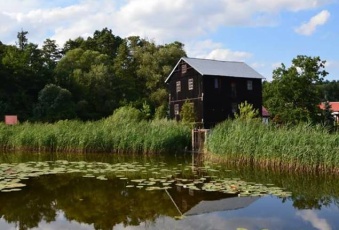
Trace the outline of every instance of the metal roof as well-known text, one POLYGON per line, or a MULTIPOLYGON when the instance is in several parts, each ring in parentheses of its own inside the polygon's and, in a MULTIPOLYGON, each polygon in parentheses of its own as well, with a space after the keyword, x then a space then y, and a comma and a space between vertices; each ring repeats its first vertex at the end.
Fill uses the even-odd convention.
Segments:
POLYGON ((264 79, 264 77, 244 62, 224 61, 213 60, 209 59, 204 59, 192 58, 182 57, 165 81, 167 83, 176 68, 179 64, 181 60, 185 61, 186 63, 197 71, 202 75, 220 76, 235 77, 247 78, 260 79, 264 79))
POLYGON ((248 206, 260 198, 258 197, 230 197, 232 198, 227 198, 219 200, 209 201, 208 201, 203 200, 186 212, 183 214, 187 216, 190 215, 196 215, 206 213, 216 212, 220 211, 233 210, 244 208, 248 206))

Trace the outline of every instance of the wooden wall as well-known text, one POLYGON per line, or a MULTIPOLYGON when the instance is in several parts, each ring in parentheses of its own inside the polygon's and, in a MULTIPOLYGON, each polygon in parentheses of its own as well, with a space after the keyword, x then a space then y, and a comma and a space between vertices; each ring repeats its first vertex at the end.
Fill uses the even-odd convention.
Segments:
POLYGON ((202 76, 194 69, 187 64, 185 73, 182 72, 182 65, 186 64, 182 61, 173 73, 169 82, 170 98, 170 118, 180 120, 180 114, 175 116, 174 105, 179 104, 179 112, 186 99, 194 104, 196 115, 196 123, 203 123, 200 128, 212 128, 215 124, 233 116, 234 107, 235 107, 242 102, 246 101, 251 104, 257 109, 261 116, 262 98, 262 84, 261 79, 255 79, 239 78, 220 76, 202 76), (252 80, 252 90, 247 90, 247 81, 252 80), (193 79, 193 89, 189 91, 189 79, 193 79), (181 87, 180 92, 177 92, 177 83, 179 80, 181 87))

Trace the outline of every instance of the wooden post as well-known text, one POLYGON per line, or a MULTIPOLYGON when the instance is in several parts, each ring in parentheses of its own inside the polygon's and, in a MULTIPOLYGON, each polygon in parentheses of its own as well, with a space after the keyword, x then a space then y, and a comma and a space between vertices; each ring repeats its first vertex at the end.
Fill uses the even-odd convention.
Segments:
POLYGON ((191 133, 192 137, 192 151, 195 152, 202 152, 204 148, 208 135, 209 129, 192 129, 191 133))

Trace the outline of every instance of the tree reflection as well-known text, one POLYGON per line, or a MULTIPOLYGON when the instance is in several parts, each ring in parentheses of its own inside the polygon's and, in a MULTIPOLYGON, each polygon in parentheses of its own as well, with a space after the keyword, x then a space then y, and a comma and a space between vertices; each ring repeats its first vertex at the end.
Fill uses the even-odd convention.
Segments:
POLYGON ((63 174, 62 175, 46 176, 30 179, 27 184, 26 188, 19 192, 2 193, 0 197, 0 213, 3 219, 10 223, 16 223, 20 229, 27 229, 37 227, 42 220, 48 223, 55 220, 58 210, 63 210, 66 219, 70 221, 74 220, 81 223, 94 224, 95 229, 112 229, 116 224, 131 225, 138 225, 142 222, 152 222, 161 215, 172 216, 178 215, 177 211, 164 191, 147 191, 134 188, 126 188, 126 181, 115 179, 107 181, 101 181, 94 178, 85 178, 73 175, 63 174))
MULTIPOLYGON (((148 191, 136 188, 127 188, 128 181, 113 177, 106 181, 102 181, 95 178, 85 178, 78 174, 59 174, 55 175, 47 175, 25 181, 26 186, 22 191, 6 193, 0 192, 0 216, 9 223, 15 224, 21 230, 37 227, 43 221, 50 223, 55 221, 59 212, 63 212, 65 218, 69 221, 93 225, 95 229, 113 229, 116 225, 137 226, 143 223, 152 223, 161 216, 174 217, 188 211, 203 200, 208 201, 228 198, 230 195, 217 193, 199 191, 189 192, 176 187, 165 192, 164 190, 148 191)), ((336 176, 306 174, 300 175, 264 170, 251 167, 225 165, 221 167, 227 169, 223 175, 222 169, 215 173, 221 178, 232 178, 239 177, 243 180, 264 184, 274 184, 274 186, 283 187, 292 192, 292 197, 286 198, 281 198, 282 202, 291 201, 296 209, 320 209, 331 204, 339 206, 339 182, 336 176)), ((194 175, 206 176, 207 171, 199 171, 194 175)), ((176 175, 184 177, 186 175, 176 175)))

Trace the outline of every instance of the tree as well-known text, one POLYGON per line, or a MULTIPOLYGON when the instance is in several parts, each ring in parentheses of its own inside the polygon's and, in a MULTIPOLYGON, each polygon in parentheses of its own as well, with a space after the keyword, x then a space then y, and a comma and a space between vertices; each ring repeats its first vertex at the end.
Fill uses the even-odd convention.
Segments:
POLYGON ((84 43, 84 39, 81 37, 79 37, 74 40, 69 39, 64 45, 62 50, 62 54, 65 54, 69 51, 75 49, 80 48, 83 43, 84 43))
POLYGON ((247 103, 247 101, 243 102, 238 105, 239 112, 234 114, 235 118, 235 119, 244 120, 251 120, 257 118, 259 114, 258 110, 254 108, 252 104, 247 103))
POLYGON ((328 73, 324 70, 325 66, 325 62, 318 57, 311 57, 300 55, 293 59, 291 67, 288 68, 283 64, 273 71, 273 78, 272 82, 266 82, 263 86, 263 94, 264 104, 273 116, 273 120, 284 123, 297 123, 303 121, 308 121, 317 122, 319 118, 319 105, 322 99, 321 93, 316 85, 321 83, 328 73))
POLYGON ((2 98, 7 97, 3 100, 6 104, 7 112, 20 115, 20 120, 26 120, 31 118, 34 104, 35 102, 36 104, 39 91, 47 84, 52 83, 53 79, 52 72, 48 70, 47 66, 45 64, 45 60, 43 56, 42 50, 38 48, 38 45, 28 42, 26 35, 29 33, 25 31, 18 32, 18 46, 5 46, 2 50, 1 58, 2 68, 1 75, 5 78, 0 80, 4 84, 2 88, 4 96, 0 96, 2 98))
POLYGON ((143 100, 142 90, 145 88, 141 86, 142 82, 138 82, 138 78, 136 72, 136 65, 135 60, 131 53, 126 41, 124 41, 119 47, 117 51, 117 55, 114 61, 113 67, 115 76, 117 81, 114 87, 114 91, 118 94, 119 102, 120 106, 124 106, 136 101, 137 100, 143 100))
POLYGON ((194 108, 194 104, 186 100, 182 106, 181 115, 181 121, 187 123, 194 123, 196 118, 194 108))
POLYGON ((17 44, 20 50, 24 50, 28 43, 28 40, 26 36, 28 33, 28 31, 23 31, 23 29, 20 33, 19 31, 17 35, 18 41, 18 43, 17 44))
POLYGON ((332 114, 333 110, 332 112, 331 106, 329 102, 330 101, 325 101, 324 104, 324 110, 322 111, 323 121, 324 126, 330 129, 330 130, 333 129, 334 125, 334 118, 332 114))
POLYGON ((339 81, 337 80, 330 81, 326 80, 318 85, 317 86, 321 92, 324 100, 332 101, 339 101, 339 81))
POLYGON ((53 70, 56 66, 57 62, 61 59, 62 56, 61 51, 56 43, 56 40, 46 39, 42 47, 42 51, 45 63, 48 67, 49 70, 53 70))
POLYGON ((72 94, 67 90, 53 84, 48 84, 40 91, 38 101, 34 111, 36 119, 44 121, 53 122, 64 119, 70 119, 75 118, 75 105, 72 99, 72 94))
POLYGON ((136 64, 136 73, 138 86, 142 86, 143 91, 141 93, 148 98, 153 107, 156 109, 161 106, 167 106, 168 98, 167 86, 165 84, 165 80, 172 70, 180 58, 186 56, 183 43, 175 42, 163 45, 157 45, 152 41, 148 41, 144 39, 139 39, 136 37, 131 37, 129 40, 129 47, 136 64))
POLYGON ((85 48, 87 44, 88 43, 92 45, 92 50, 100 52, 101 54, 105 54, 109 56, 112 60, 116 57, 118 48, 124 40, 118 36, 113 35, 112 30, 108 29, 109 28, 105 28, 100 31, 96 30, 93 35, 93 38, 89 37, 85 42, 81 48, 85 48))
POLYGON ((69 90, 73 94, 75 102, 78 104, 79 112, 77 116, 85 120, 92 119, 98 119, 111 114, 114 109, 118 107, 118 99, 114 90, 115 80, 112 71, 111 63, 109 57, 96 51, 88 50, 84 50, 80 48, 76 48, 67 52, 66 54, 58 63, 55 70, 57 82, 60 86, 69 90))

